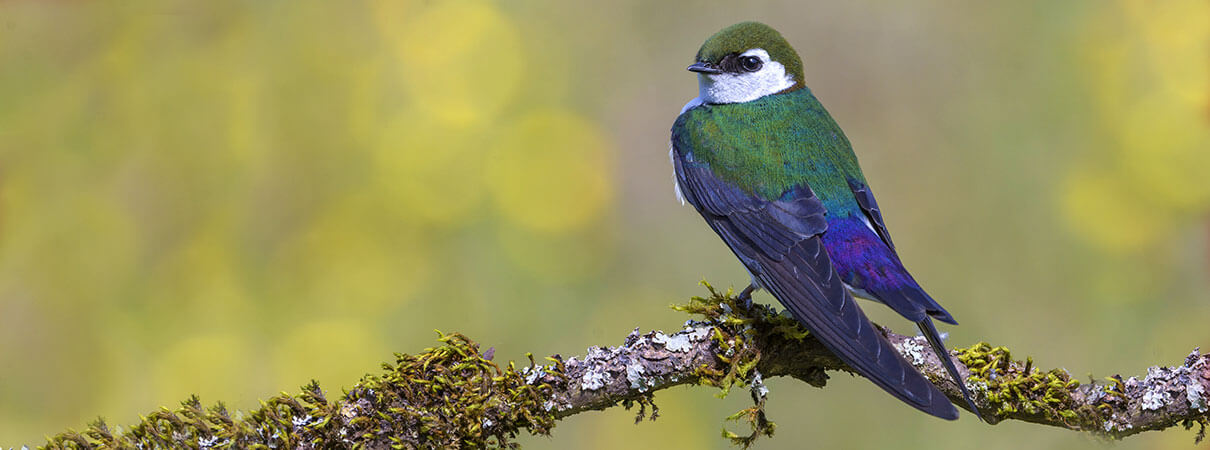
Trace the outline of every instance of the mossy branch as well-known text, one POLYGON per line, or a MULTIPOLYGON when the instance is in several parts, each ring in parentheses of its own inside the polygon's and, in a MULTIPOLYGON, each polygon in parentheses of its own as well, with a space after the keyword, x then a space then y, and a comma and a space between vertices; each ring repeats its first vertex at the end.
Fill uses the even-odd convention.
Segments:
MULTIPOLYGON (((196 397, 185 401, 180 409, 155 411, 130 428, 112 429, 99 419, 82 432, 69 431, 50 438, 47 448, 149 447, 178 448, 510 447, 518 432, 547 435, 558 420, 588 410, 639 405, 636 421, 659 416, 652 392, 683 384, 715 385, 723 396, 737 385, 747 387, 755 403, 727 419, 747 422, 752 432, 743 436, 724 430, 723 435, 745 447, 761 436, 771 436, 776 426, 764 416, 765 376, 790 376, 822 388, 829 370, 850 370, 792 320, 763 305, 744 310, 730 290, 722 294, 707 286, 711 295, 674 308, 699 316, 674 334, 632 331, 618 347, 590 347, 586 355, 572 358, 550 357, 538 364, 531 355, 524 367, 492 362, 494 350, 481 351, 478 345, 460 334, 441 335, 441 345, 415 355, 400 354, 376 376, 367 376, 336 400, 329 400, 316 382, 303 387, 299 395, 280 394, 250 413, 231 413, 221 404, 205 409, 196 397)), ((953 352, 980 411, 989 421, 1018 420, 1077 430, 1112 439, 1183 424, 1186 429, 1199 424, 1198 441, 1205 434, 1210 386, 1210 355, 1193 352, 1177 367, 1151 367, 1143 379, 1113 376, 1100 383, 1082 384, 1060 368, 1042 372, 1029 360, 1014 360, 1007 349, 982 343, 953 352)), ((966 407, 959 390, 923 339, 886 333, 895 347, 961 407, 966 407)))

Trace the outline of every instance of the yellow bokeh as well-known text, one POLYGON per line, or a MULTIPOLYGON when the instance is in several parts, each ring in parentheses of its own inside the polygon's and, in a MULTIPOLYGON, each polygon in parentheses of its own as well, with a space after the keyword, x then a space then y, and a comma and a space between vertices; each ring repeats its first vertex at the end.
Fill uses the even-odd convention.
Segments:
POLYGON ((276 274, 274 280, 283 286, 282 292, 294 306, 305 306, 308 310, 326 313, 354 310, 375 311, 406 303, 414 291, 421 290, 432 273, 427 261, 431 255, 426 245, 417 237, 422 233, 405 220, 392 220, 374 215, 380 200, 365 192, 342 200, 323 212, 310 226, 285 243, 273 267, 276 274))
POLYGON ((225 227, 217 223, 199 224, 201 229, 176 247, 152 258, 157 258, 160 262, 145 274, 146 299, 151 309, 160 311, 166 322, 148 326, 149 330, 159 329, 171 331, 174 325, 188 323, 213 328, 235 328, 228 318, 246 318, 250 308, 248 293, 239 276, 238 258, 226 241, 230 238, 225 227))
POLYGON ((1210 202, 1210 186, 1205 177, 1210 171, 1210 128, 1203 123, 1204 118, 1196 110, 1174 102, 1164 102, 1165 98, 1158 95, 1139 100, 1125 115, 1128 119, 1116 128, 1120 150, 1117 155, 1122 175, 1113 181, 1120 184, 1122 189, 1137 190, 1137 195, 1148 197, 1150 202, 1173 211, 1188 214, 1199 214, 1210 202))
POLYGON ((1185 221, 1196 220, 1210 204, 1210 186, 1203 178, 1210 170, 1210 130, 1205 121, 1205 103, 1210 97, 1210 66, 1205 59, 1210 52, 1210 3, 1194 0, 1160 2, 1121 0, 1090 19, 1094 37, 1084 42, 1096 116, 1107 139, 1104 144, 1075 161, 1062 195, 1063 213, 1075 234, 1090 243, 1115 252, 1138 250, 1163 237, 1162 233, 1185 221))
MULTIPOLYGON (((413 353, 435 344, 431 330, 459 331, 496 350, 496 363, 614 343, 632 328, 676 328, 686 317, 664 306, 700 292, 697 280, 740 280, 742 268, 691 209, 668 207, 667 137, 673 114, 697 88, 682 63, 712 31, 739 18, 771 22, 807 59, 812 88, 846 128, 873 184, 928 173, 934 182, 880 190, 885 208, 938 212, 895 223, 903 245, 940 249, 908 261, 963 319, 960 341, 1014 340, 1022 353, 1096 374, 1159 363, 1149 345, 1196 345, 1197 318, 1204 317, 1204 222, 1210 203, 1205 107, 1210 93, 1210 1, 1004 2, 987 14, 983 5, 913 4, 911 15, 878 2, 778 3, 721 2, 714 5, 480 0, 369 0, 365 2, 59 2, 0 0, 0 361, 13 369, 0 376, 0 448, 20 447, 102 416, 114 427, 197 394, 247 413, 262 400, 318 377, 331 399, 397 351, 413 353), (1045 315, 1043 322, 1070 325, 1060 346, 1046 333, 1013 334, 1015 324, 1045 315), (955 185, 940 203, 917 189, 955 185), (863 34, 870 24, 895 24, 863 34)), ((895 401, 860 380, 850 383, 878 404, 843 396, 777 391, 771 402, 795 413, 774 415, 783 428, 761 447, 790 448, 814 437, 855 447, 957 447, 979 436, 993 448, 1074 448, 1085 440, 1072 433, 990 429, 968 421, 944 425, 959 444, 939 442, 928 418, 890 407, 895 401), (847 432, 876 412, 892 424, 880 436, 847 432)), ((728 447, 717 433, 723 417, 747 405, 744 394, 719 403, 710 391, 696 388, 658 392, 663 418, 637 427, 623 410, 562 420, 551 439, 517 437, 525 447, 728 447)), ((1187 443, 1187 433, 1161 434, 1187 443)))
POLYGON ((402 31, 406 26, 408 18, 415 14, 416 1, 412 0, 367 0, 368 9, 373 18, 374 24, 380 34, 398 40, 402 31))
POLYGON ((389 351, 383 343, 383 339, 370 332, 362 321, 352 320, 329 319, 293 325, 285 336, 278 341, 272 353, 274 357, 274 371, 277 375, 275 385, 284 386, 300 386, 312 379, 318 380, 325 392, 340 393, 340 388, 352 385, 389 351))
POLYGON ((1108 250, 1119 251, 1133 251, 1162 237, 1171 226, 1171 213, 1165 209, 1157 208, 1138 192, 1126 189, 1124 184, 1119 182, 1111 172, 1084 170, 1069 174, 1062 186, 1060 206, 1067 225, 1077 235, 1108 250))
POLYGON ((262 154, 269 141, 264 132, 265 98, 263 86, 264 80, 252 71, 247 69, 238 69, 229 73, 226 104, 227 108, 226 139, 222 148, 226 148, 241 165, 251 165, 257 161, 254 156, 262 154))
POLYGON ((508 17, 490 2, 479 0, 432 2, 411 13, 406 22, 396 28, 391 21, 379 20, 380 31, 398 50, 398 74, 415 107, 439 120, 462 125, 478 123, 492 117, 512 99, 524 73, 525 56, 516 27, 508 17))
POLYGON ((383 127, 374 152, 375 189, 385 194, 383 207, 400 215, 439 225, 450 225, 466 220, 480 204, 483 193, 483 179, 482 172, 485 140, 481 131, 451 126, 418 114, 399 114, 383 127))
POLYGON ((1204 105, 1210 90, 1210 66, 1205 59, 1210 52, 1210 3, 1203 0, 1172 0, 1158 1, 1136 0, 1120 0, 1123 5, 1124 15, 1130 25, 1130 29, 1138 32, 1141 38, 1136 49, 1145 60, 1143 67, 1152 72, 1156 80, 1155 87, 1186 105, 1204 105))
POLYGON ((1102 9, 1100 14, 1092 16, 1089 25, 1096 33, 1087 42, 1083 52, 1092 58, 1088 77, 1098 91, 1097 100, 1110 108, 1099 112, 1110 117, 1129 108, 1130 101, 1157 95, 1184 107, 1203 107, 1210 92, 1210 67, 1205 56, 1210 50, 1210 3, 1199 0, 1173 0, 1169 1, 1119 0, 1115 6, 1102 9))
POLYGON ((600 275, 602 270, 613 260, 616 240, 605 226, 591 226, 573 233, 553 234, 538 232, 525 227, 501 226, 497 234, 498 244, 510 261, 530 274, 536 279, 558 282, 586 280, 600 275))
POLYGON ((240 386, 250 381, 249 373, 254 373, 255 361, 250 350, 250 341, 239 335, 230 333, 211 333, 187 337, 176 342, 165 350, 157 359, 152 369, 152 381, 156 398, 184 398, 191 394, 198 394, 208 403, 218 400, 223 393, 230 392, 231 386, 240 386))
POLYGON ((612 201, 613 164, 609 156, 612 152, 611 145, 606 138, 594 125, 570 111, 548 110, 531 113, 523 117, 500 138, 488 161, 487 172, 491 191, 501 214, 511 221, 537 231, 560 232, 583 226, 598 218, 612 201))

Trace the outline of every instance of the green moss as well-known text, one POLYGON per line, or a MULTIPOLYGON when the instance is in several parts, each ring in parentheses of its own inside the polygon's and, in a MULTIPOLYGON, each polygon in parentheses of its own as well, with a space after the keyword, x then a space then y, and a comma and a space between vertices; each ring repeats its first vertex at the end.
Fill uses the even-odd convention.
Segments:
POLYGON ((639 404, 639 410, 636 414, 635 421, 636 425, 640 423, 648 416, 652 422, 659 417, 659 408, 654 402, 654 394, 650 392, 641 393, 638 397, 632 399, 628 398, 621 401, 625 409, 630 410, 635 404, 639 404), (647 412, 649 407, 651 411, 649 416, 647 412))
POLYGON ((52 437, 43 448, 72 449, 153 447, 164 448, 194 447, 224 448, 373 447, 512 447, 512 439, 522 427, 532 433, 547 435, 556 423, 548 404, 554 387, 548 382, 561 383, 566 380, 559 363, 542 368, 544 376, 532 378, 532 384, 511 362, 503 369, 480 353, 477 344, 460 334, 440 335, 441 345, 415 355, 397 354, 395 363, 384 364, 381 375, 365 377, 338 402, 329 402, 316 381, 304 386, 300 394, 274 396, 246 416, 229 414, 223 404, 204 409, 196 396, 188 399, 177 410, 162 409, 149 415, 127 430, 112 430, 100 419, 81 432, 69 431, 52 437))
POLYGON ((1210 425, 1210 417, 1204 416, 1200 416, 1192 419, 1186 419, 1182 421, 1182 425, 1186 430, 1190 430, 1194 425, 1198 425, 1199 429, 1195 436, 1195 445, 1200 443, 1205 439, 1207 425, 1210 425))
POLYGON ((732 288, 720 293, 707 282, 701 281, 710 294, 705 297, 692 297, 689 303, 682 305, 673 305, 673 309, 700 316, 712 327, 712 338, 720 352, 715 356, 727 365, 726 371, 703 366, 694 371, 700 384, 719 387, 719 398, 726 397, 736 384, 752 386, 753 406, 743 409, 728 417, 727 421, 743 421, 748 423, 751 431, 748 435, 739 435, 723 428, 722 435, 734 444, 746 448, 750 446, 761 436, 773 436, 777 424, 768 419, 764 412, 765 398, 757 367, 761 359, 760 345, 751 345, 758 334, 756 326, 770 335, 780 338, 800 341, 809 334, 794 319, 774 313, 767 305, 752 304, 749 310, 736 296, 732 288))
POLYGON ((1044 372, 1035 368, 1031 358, 1021 361, 1014 361, 1009 350, 1004 347, 994 347, 982 342, 971 347, 957 350, 959 359, 971 371, 967 382, 983 392, 991 406, 997 408, 996 415, 1002 417, 1010 415, 1030 415, 1064 423, 1074 428, 1097 431, 1101 422, 1100 413, 1093 408, 1076 401, 1074 395, 1081 384, 1062 369, 1054 369, 1044 372))

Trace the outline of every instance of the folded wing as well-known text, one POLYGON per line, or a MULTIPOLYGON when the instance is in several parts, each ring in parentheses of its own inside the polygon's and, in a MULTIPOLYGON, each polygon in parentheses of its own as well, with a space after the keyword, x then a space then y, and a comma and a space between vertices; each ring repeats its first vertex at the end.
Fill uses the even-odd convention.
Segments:
POLYGON ((820 238, 827 228, 826 210, 809 186, 798 185, 775 200, 767 200, 751 194, 718 178, 707 164, 687 159, 678 148, 674 158, 677 181, 682 193, 745 265, 761 285, 773 295, 822 343, 857 372, 899 399, 931 415, 950 420, 958 418, 957 410, 942 393, 899 355, 888 341, 868 320, 837 275, 820 238))

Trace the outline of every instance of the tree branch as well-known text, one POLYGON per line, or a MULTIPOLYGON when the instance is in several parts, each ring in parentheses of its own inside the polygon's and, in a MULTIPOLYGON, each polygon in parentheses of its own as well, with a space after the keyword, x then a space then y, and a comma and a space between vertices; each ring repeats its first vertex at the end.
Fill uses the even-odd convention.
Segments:
MULTIPOLYGON (((774 424, 764 416, 764 377, 789 376, 822 388, 830 370, 851 370, 789 318, 760 305, 744 311, 730 292, 717 294, 711 287, 709 298, 696 298, 676 309, 703 316, 672 335, 656 331, 640 334, 636 327, 618 347, 591 347, 585 356, 564 359, 556 355, 518 370, 512 362, 503 367, 492 362, 493 349, 481 353, 477 344, 458 334, 442 336, 443 345, 414 356, 399 354, 394 364, 384 364, 383 375, 366 377, 336 401, 329 401, 314 381, 298 395, 279 395, 247 415, 230 415, 222 404, 206 409, 195 396, 175 411, 161 409, 131 428, 112 430, 100 419, 83 432, 68 431, 50 439, 49 448, 128 447, 132 445, 205 448, 242 448, 262 445, 280 448, 350 447, 513 446, 511 439, 523 428, 534 434, 548 434, 556 421, 584 411, 639 404, 638 420, 659 415, 652 400, 655 391, 683 384, 708 384, 727 392, 736 385, 748 386, 755 404, 728 419, 748 421, 753 432, 746 436, 730 435, 735 444, 748 445, 759 436, 772 435, 774 424)), ((1040 371, 1029 360, 1013 360, 1008 350, 982 343, 952 352, 983 416, 990 421, 1018 420, 1088 432, 1114 439, 1177 425, 1200 425, 1199 441, 1209 418, 1210 356, 1193 351, 1180 366, 1150 368, 1143 379, 1112 376, 1104 383, 1081 384, 1061 369, 1040 371)), ((923 338, 886 333, 897 349, 960 407, 967 408, 958 389, 923 338)))

